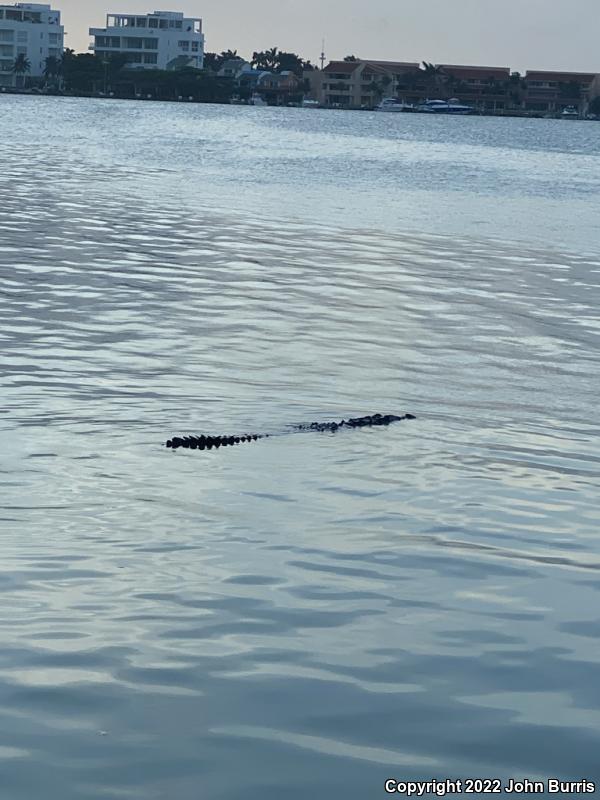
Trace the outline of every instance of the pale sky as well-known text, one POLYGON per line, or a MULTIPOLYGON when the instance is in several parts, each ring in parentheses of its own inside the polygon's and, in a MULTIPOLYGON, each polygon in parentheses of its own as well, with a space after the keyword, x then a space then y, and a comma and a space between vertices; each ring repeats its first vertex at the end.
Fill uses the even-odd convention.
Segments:
POLYGON ((67 35, 66 45, 82 52, 89 45, 88 26, 103 26, 107 12, 144 12, 157 10, 175 10, 202 17, 207 51, 219 51, 230 48, 249 58, 253 51, 276 46, 280 49, 292 51, 316 63, 320 53, 322 36, 326 41, 327 59, 338 59, 352 53, 362 58, 511 67, 522 72, 526 69, 557 69, 600 72, 600 0, 203 0, 156 0, 155 4, 142 0, 45 0, 61 10, 67 35))

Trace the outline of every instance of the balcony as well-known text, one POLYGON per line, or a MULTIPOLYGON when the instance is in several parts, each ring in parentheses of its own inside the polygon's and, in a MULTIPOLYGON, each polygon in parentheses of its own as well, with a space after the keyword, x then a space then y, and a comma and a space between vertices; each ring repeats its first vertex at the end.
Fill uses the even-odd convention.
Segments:
POLYGON ((5 9, 4 18, 8 21, 25 22, 35 24, 41 24, 42 20, 41 13, 28 10, 16 9, 5 9))

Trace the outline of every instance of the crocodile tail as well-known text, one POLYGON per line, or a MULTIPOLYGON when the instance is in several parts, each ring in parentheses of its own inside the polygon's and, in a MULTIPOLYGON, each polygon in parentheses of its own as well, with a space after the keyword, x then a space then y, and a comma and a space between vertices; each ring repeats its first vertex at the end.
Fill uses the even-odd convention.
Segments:
POLYGON ((238 436, 222 436, 224 435, 212 436, 208 435, 174 437, 166 442, 166 447, 175 450, 180 448, 206 450, 217 449, 221 447, 230 446, 255 441, 264 438, 268 438, 268 435, 248 434, 238 436))

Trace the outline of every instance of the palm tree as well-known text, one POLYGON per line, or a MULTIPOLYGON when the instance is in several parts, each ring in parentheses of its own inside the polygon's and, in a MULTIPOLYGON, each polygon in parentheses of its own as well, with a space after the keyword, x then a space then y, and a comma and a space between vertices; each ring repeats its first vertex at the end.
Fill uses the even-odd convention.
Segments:
POLYGON ((495 76, 490 76, 488 79, 487 87, 489 94, 499 94, 502 90, 502 86, 495 76))
POLYGON ((426 84, 437 93, 445 83, 447 79, 446 73, 442 67, 434 65, 435 64, 423 61, 423 70, 426 84))
POLYGON ((13 64, 12 69, 13 74, 17 77, 17 85, 23 85, 23 76, 31 70, 31 64, 25 55, 21 53, 16 58, 13 64))
POLYGON ((229 50, 223 51, 219 54, 211 52, 204 52, 204 69, 217 73, 224 64, 226 62, 230 60, 244 60, 238 53, 237 50, 227 49, 229 50))
POLYGON ((268 64, 270 69, 277 69, 279 62, 279 52, 277 47, 274 47, 266 51, 266 60, 268 64))
POLYGON ((266 51, 254 52, 251 63, 254 66, 266 71, 271 71, 277 68, 279 61, 279 52, 277 46, 266 51))
POLYGON ((562 97, 567 98, 571 98, 575 100, 579 100, 581 96, 581 84, 576 81, 572 80, 568 82, 559 82, 559 92, 562 97))
POLYGON ((421 84, 423 80, 423 70, 419 69, 415 69, 408 72, 403 76, 403 84, 410 90, 416 91, 421 84))
POLYGON ((60 59, 54 56, 48 56, 45 61, 44 76, 47 78, 53 78, 57 76, 60 72, 61 68, 61 64, 60 59))
POLYGON ((76 68, 77 58, 78 58, 73 48, 65 48, 62 54, 62 58, 60 59, 61 89, 68 88, 68 86, 73 73, 76 68))
POLYGON ((281 72, 286 71, 293 72, 300 77, 302 74, 304 61, 296 53, 280 51, 277 56, 277 71, 281 72))
POLYGON ((600 115, 600 96, 596 96, 591 102, 588 110, 590 114, 598 116, 600 115))
POLYGON ((527 87, 526 83, 523 79, 519 72, 512 72, 507 83, 507 87, 512 106, 516 108, 521 108, 523 103, 524 96, 523 92, 527 87))
POLYGON ((60 78, 62 74, 62 59, 54 56, 49 56, 45 61, 44 76, 46 80, 46 85, 51 84, 58 86, 60 85, 60 78))
POLYGON ((369 88, 372 93, 375 94, 377 98, 380 102, 388 90, 389 85, 392 83, 392 78, 388 75, 383 75, 378 82, 374 77, 370 84, 369 88))

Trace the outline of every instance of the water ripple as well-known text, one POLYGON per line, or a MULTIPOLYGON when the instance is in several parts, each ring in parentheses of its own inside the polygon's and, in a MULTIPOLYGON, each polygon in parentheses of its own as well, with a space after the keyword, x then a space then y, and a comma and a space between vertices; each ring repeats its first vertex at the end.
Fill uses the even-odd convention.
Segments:
POLYGON ((591 247, 598 212, 588 196, 597 184, 597 142, 586 127, 507 120, 432 121, 379 119, 390 115, 346 115, 206 107, 122 103, 3 97, 11 123, 0 180, 1 485, 0 746, 4 791, 11 800, 68 800, 194 798, 371 797, 392 774, 405 779, 469 775, 598 777, 598 509, 600 427, 597 422, 599 254, 591 247), (381 429, 289 435, 290 423, 409 409, 418 420, 381 429), (183 431, 282 433, 270 439, 220 452, 166 452, 165 439, 183 431), (498 215, 497 239, 486 238, 473 220, 493 207, 498 215), (32 115, 49 113, 60 102, 62 117, 40 133, 32 115), (416 233, 401 233, 397 222, 413 203, 416 233), (456 188, 433 186, 432 166, 451 176, 456 188), (565 246, 547 233, 565 218, 565 246), (524 244, 523 218, 540 233, 524 244), (390 206, 374 195, 377 174, 390 206), (421 225, 434 197, 437 212, 421 225))

